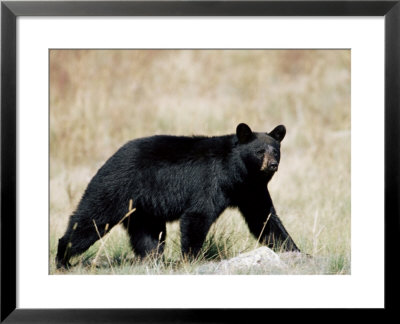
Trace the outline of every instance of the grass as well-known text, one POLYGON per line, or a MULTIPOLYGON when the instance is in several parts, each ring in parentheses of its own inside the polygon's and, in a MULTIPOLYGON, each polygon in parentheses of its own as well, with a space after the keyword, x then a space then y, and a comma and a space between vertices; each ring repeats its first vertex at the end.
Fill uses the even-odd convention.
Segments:
POLYGON ((282 156, 279 170, 270 183, 269 188, 278 214, 299 248, 314 257, 309 259, 282 252, 281 257, 289 266, 285 269, 257 269, 248 273, 317 274, 351 274, 350 228, 351 223, 350 168, 350 51, 344 50, 184 50, 132 50, 52 50, 50 54, 50 237, 49 266, 51 274, 193 274, 199 265, 232 257, 242 252, 253 250, 257 242, 251 235, 239 212, 234 209, 227 209, 212 227, 203 246, 203 254, 196 261, 181 260, 180 248, 179 223, 168 224, 164 260, 153 258, 143 261, 137 260, 130 247, 128 237, 122 227, 115 227, 105 238, 103 248, 99 241, 83 254, 73 259, 74 267, 68 271, 56 270, 54 261, 58 240, 65 230, 69 215, 73 212, 90 179, 109 156, 129 139, 156 134, 201 134, 218 135, 233 133, 238 123, 246 121, 255 131, 269 131, 278 124, 285 124, 288 133, 282 143, 282 156), (96 264, 92 264, 100 248, 96 264))

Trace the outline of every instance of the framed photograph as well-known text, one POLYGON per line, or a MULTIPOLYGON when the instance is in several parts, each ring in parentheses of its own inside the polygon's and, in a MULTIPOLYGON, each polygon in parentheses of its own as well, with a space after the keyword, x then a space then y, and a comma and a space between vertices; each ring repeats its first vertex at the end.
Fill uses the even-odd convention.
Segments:
POLYGON ((3 1, 1 5, 1 320, 7 323, 28 322, 235 322, 240 316, 269 316, 270 309, 394 309, 390 292, 398 281, 391 259, 398 254, 393 239, 399 235, 399 113, 400 1, 127 1, 121 2, 3 1))

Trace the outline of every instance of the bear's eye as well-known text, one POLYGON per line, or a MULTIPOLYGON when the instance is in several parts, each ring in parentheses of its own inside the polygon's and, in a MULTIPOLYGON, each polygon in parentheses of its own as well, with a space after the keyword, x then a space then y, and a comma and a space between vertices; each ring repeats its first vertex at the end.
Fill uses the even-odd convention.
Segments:
POLYGON ((265 150, 263 149, 261 150, 256 151, 256 154, 259 155, 263 155, 265 152, 265 150))

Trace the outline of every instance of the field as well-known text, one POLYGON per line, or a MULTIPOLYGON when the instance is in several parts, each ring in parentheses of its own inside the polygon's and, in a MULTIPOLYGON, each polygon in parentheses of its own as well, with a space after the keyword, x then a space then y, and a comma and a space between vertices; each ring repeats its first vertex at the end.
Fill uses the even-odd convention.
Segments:
POLYGON ((74 210, 86 186, 99 167, 124 143, 134 138, 157 134, 192 135, 220 135, 234 133, 237 123, 246 122, 254 131, 269 131, 279 124, 286 125, 287 135, 283 141, 279 171, 270 182, 269 189, 278 214, 299 248, 314 257, 298 257, 282 253, 282 258, 289 266, 283 269, 268 268, 246 272, 252 274, 351 274, 351 235, 350 156, 351 135, 350 94, 350 70, 351 56, 348 50, 67 50, 51 50, 50 55, 50 235, 49 274, 195 274, 199 265, 232 257, 242 252, 254 249, 259 244, 251 235, 239 212, 234 209, 227 209, 212 227, 203 247, 203 255, 191 262, 180 259, 179 223, 168 224, 166 247, 164 260, 155 259, 139 262, 130 247, 127 235, 122 227, 116 227, 103 239, 104 245, 99 241, 83 254, 70 260, 75 266, 67 271, 57 270, 54 262, 58 240, 65 230, 69 216, 74 210))

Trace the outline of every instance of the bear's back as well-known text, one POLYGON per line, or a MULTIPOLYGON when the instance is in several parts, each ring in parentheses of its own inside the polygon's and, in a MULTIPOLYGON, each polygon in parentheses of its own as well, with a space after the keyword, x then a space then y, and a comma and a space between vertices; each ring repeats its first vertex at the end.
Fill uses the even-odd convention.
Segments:
POLYGON ((188 161, 195 161, 213 159, 217 159, 224 158, 232 152, 232 135, 221 136, 217 137, 195 136, 190 137, 182 136, 157 135, 155 136, 134 140, 128 143, 137 156, 135 160, 139 162, 148 162, 155 163, 159 162, 166 163, 185 163, 188 161))

